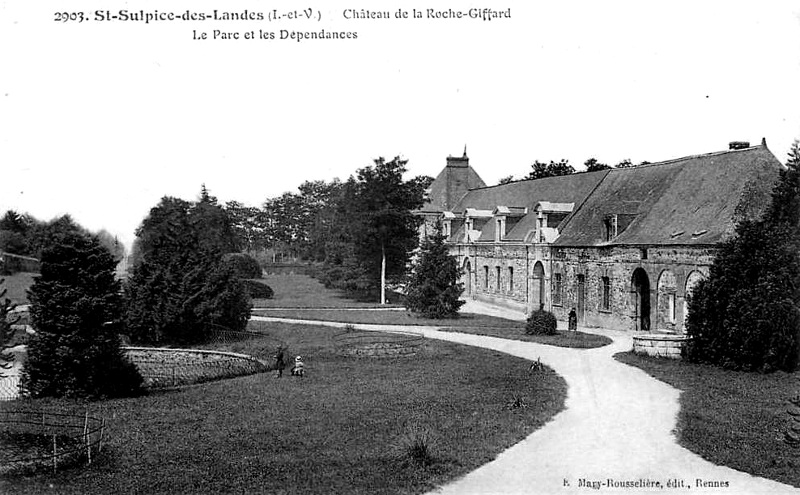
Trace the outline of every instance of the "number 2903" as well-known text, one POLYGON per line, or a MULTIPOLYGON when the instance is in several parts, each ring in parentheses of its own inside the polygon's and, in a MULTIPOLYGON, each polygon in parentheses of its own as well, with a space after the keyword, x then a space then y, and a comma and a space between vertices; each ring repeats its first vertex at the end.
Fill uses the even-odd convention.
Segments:
POLYGON ((83 22, 87 20, 83 12, 55 12, 54 15, 55 16, 54 21, 59 22, 83 22))

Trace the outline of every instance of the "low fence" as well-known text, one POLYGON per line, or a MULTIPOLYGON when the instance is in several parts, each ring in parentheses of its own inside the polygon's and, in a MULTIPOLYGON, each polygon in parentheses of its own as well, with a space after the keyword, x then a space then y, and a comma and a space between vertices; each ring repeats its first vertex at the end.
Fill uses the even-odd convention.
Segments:
POLYGON ((194 384, 215 380, 263 372, 268 370, 268 366, 260 361, 248 355, 228 352, 186 349, 137 347, 122 347, 127 356, 137 367, 144 380, 145 387, 151 389, 168 388, 194 384))
POLYGON ((0 451, 0 475, 24 474, 43 469, 52 469, 54 473, 60 468, 83 462, 90 464, 102 451, 105 429, 105 419, 89 415, 88 411, 82 415, 33 411, 0 411, 0 437, 3 447, 0 451))
POLYGON ((0 274, 6 275, 21 272, 26 272, 39 273, 41 268, 40 260, 30 257, 12 254, 4 252, 0 252, 0 274))
POLYGON ((19 394, 18 390, 20 379, 18 373, 13 375, 0 378, 0 401, 7 401, 16 399, 19 394))

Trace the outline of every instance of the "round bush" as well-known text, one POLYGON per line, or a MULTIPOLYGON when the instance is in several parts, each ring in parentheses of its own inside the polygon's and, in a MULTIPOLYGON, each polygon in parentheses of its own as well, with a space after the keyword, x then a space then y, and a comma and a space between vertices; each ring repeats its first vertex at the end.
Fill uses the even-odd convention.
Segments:
POLYGON ((262 276, 262 269, 258 261, 246 253, 228 253, 223 258, 226 263, 233 267, 236 277, 243 279, 260 279, 262 276))
POLYGON ((243 283, 247 292, 252 299, 271 299, 274 294, 273 288, 262 282, 257 280, 242 280, 243 283))
POLYGON ((553 314, 544 310, 538 310, 531 313, 527 320, 526 327, 526 334, 547 335, 555 335, 557 332, 557 320, 553 314))

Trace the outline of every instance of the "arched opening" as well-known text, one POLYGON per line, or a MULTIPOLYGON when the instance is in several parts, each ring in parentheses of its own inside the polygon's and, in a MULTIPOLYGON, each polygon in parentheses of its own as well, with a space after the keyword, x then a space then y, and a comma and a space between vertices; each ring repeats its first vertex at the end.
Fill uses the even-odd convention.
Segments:
POLYGON ((539 261, 537 261, 534 267, 533 272, 532 297, 532 306, 534 310, 540 309, 544 303, 544 283, 545 277, 543 264, 539 261))
POLYGON ((657 306, 656 315, 656 328, 673 332, 678 328, 677 323, 677 282, 675 274, 669 270, 665 270, 660 273, 657 285, 657 293, 656 302, 657 306))
POLYGON ((463 268, 464 278, 464 291, 466 296, 471 296, 472 292, 471 282, 472 278, 471 264, 469 260, 465 259, 463 268))
POLYGON ((685 333, 686 329, 686 322, 689 314, 688 305, 688 301, 698 283, 705 278, 704 274, 698 271, 692 271, 687 277, 685 287, 683 306, 684 312, 683 310, 684 319, 682 329, 685 333))
POLYGON ((650 285, 649 278, 643 268, 638 268, 632 273, 631 284, 631 296, 633 309, 634 329, 637 331, 650 331, 650 285))

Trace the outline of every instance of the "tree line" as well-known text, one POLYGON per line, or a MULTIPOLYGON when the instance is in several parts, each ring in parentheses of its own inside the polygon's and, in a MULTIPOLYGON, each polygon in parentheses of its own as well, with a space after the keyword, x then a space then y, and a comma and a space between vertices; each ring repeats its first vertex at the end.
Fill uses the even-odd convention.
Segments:
MULTIPOLYGON (((552 160, 548 162, 535 160, 531 167, 531 171, 521 180, 528 180, 539 179, 547 177, 570 175, 579 172, 569 162, 566 158, 556 161, 552 160)), ((585 172, 591 172, 611 169, 612 168, 628 168, 645 165, 651 163, 647 161, 643 161, 637 165, 633 164, 630 159, 625 159, 613 166, 601 162, 592 156, 584 162, 585 172)), ((509 175, 500 179, 499 184, 505 184, 516 181, 513 175, 509 175)))
MULTIPOLYGON (((0 252, 6 252, 12 254, 40 258, 43 250, 58 240, 64 233, 76 229, 89 235, 90 231, 79 225, 68 215, 63 215, 48 221, 43 221, 27 213, 21 214, 14 210, 7 210, 0 220, 0 252)), ((126 253, 125 245, 115 236, 103 228, 99 231, 94 233, 100 242, 112 255, 117 261, 122 260, 126 253)))

